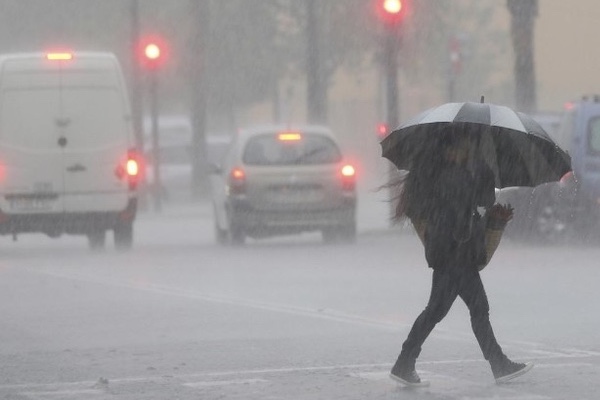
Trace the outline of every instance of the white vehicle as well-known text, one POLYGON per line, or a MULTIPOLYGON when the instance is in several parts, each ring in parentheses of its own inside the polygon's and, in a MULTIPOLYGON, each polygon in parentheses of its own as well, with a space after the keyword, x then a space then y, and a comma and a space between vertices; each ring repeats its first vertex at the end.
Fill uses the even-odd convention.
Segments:
POLYGON ((241 131, 232 144, 221 165, 214 167, 212 177, 216 240, 221 243, 229 242, 235 245, 243 244, 246 237, 258 238, 312 231, 321 231, 324 241, 354 241, 356 233, 356 180, 354 167, 346 161, 333 134, 327 127, 317 126, 292 127, 267 127, 241 131))
POLYGON ((140 175, 140 160, 135 150, 129 102, 120 66, 115 56, 108 53, 76 52, 72 53, 41 53, 9 54, 0 56, 0 234, 16 235, 20 233, 40 232, 54 238, 64 234, 87 235, 91 248, 103 248, 107 229, 114 231, 115 246, 120 249, 130 248, 133 240, 133 226, 137 205, 137 186, 140 175))
MULTIPOLYGON (((193 199, 192 186, 192 166, 195 155, 193 148, 193 132, 190 118, 184 115, 163 115, 158 118, 159 170, 161 184, 160 191, 161 199, 169 203, 188 202, 193 199)), ((205 136, 205 156, 207 164, 219 163, 230 142, 229 135, 209 133, 205 136)), ((156 190, 154 172, 154 152, 150 119, 145 119, 144 124, 144 159, 146 163, 146 183, 151 191, 156 190)))

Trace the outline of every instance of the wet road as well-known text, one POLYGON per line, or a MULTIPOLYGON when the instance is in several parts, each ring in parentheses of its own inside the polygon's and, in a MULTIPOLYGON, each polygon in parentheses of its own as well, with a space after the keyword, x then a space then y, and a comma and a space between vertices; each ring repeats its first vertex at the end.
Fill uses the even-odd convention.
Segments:
POLYGON ((499 341, 510 357, 537 363, 530 373, 508 385, 496 386, 471 332, 466 307, 458 302, 428 340, 416 369, 433 384, 427 390, 404 390, 386 377, 411 324, 427 301, 430 273, 424 263, 420 244, 413 234, 397 231, 363 230, 355 245, 323 245, 318 234, 254 242, 240 249, 213 245, 211 218, 204 209, 170 215, 142 217, 138 224, 137 245, 131 253, 119 254, 111 250, 90 254, 83 239, 66 238, 55 241, 39 236, 23 237, 15 244, 3 238, 0 275, 0 399, 401 399, 595 399, 600 385, 599 295, 598 290, 600 248, 528 247, 505 241, 483 275, 492 307, 491 318, 499 341))

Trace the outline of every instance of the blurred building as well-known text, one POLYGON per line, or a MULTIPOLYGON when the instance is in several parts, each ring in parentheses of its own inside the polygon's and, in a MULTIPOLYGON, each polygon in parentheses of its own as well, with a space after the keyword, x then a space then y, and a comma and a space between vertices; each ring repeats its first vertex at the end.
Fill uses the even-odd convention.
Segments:
POLYGON ((600 52, 597 47, 599 30, 598 19, 600 12, 600 3, 596 0, 560 1, 550 0, 539 0, 539 15, 536 22, 535 41, 536 70, 538 83, 538 102, 540 110, 560 110, 567 101, 580 98, 584 94, 600 94, 600 52))

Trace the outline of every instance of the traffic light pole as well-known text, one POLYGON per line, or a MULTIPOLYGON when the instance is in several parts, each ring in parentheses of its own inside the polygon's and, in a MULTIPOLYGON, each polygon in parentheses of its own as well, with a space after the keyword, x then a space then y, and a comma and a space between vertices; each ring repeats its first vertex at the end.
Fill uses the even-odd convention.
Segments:
POLYGON ((155 211, 159 213, 162 211, 162 200, 161 196, 162 188, 162 183, 160 175, 160 153, 158 127, 158 97, 157 88, 158 86, 157 71, 153 70, 149 71, 150 95, 151 130, 152 142, 152 156, 153 160, 152 165, 154 178, 152 192, 154 203, 155 211))
MULTIPOLYGON (((386 27, 384 42, 384 64, 385 86, 386 110, 386 119, 388 128, 390 132, 397 128, 399 124, 399 100, 398 77, 399 35, 399 25, 393 25, 386 27)), ((393 217, 396 209, 396 202, 400 193, 397 185, 390 185, 390 217, 393 217)), ((395 166, 390 163, 388 170, 388 179, 390 184, 397 180, 398 172, 395 166)))
POLYGON ((141 74, 139 63, 137 48, 139 44, 140 37, 139 4, 139 0, 130 0, 131 36, 131 53, 132 57, 131 62, 131 95, 132 117, 132 122, 134 129, 136 147, 138 151, 143 152, 144 148, 143 141, 142 102, 140 78, 141 74))
POLYGON ((384 49, 385 90, 386 92, 386 118, 388 127, 392 130, 396 128, 399 122, 399 104, 398 100, 399 96, 398 83, 398 36, 396 26, 388 28, 385 36, 384 49))

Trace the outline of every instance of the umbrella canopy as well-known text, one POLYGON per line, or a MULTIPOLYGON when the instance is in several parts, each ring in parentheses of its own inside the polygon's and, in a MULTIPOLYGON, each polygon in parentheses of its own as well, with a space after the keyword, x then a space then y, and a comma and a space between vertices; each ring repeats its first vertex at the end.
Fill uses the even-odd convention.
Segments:
POLYGON ((495 173, 495 184, 497 188, 516 186, 534 186, 558 180, 571 170, 571 157, 557 145, 537 122, 527 115, 504 106, 485 103, 463 102, 465 103, 448 103, 428 110, 418 115, 395 130, 381 142, 383 156, 395 164, 398 169, 409 170, 424 162, 439 159, 441 149, 440 144, 444 136, 456 132, 466 133, 475 138, 477 157, 487 163, 495 173))

